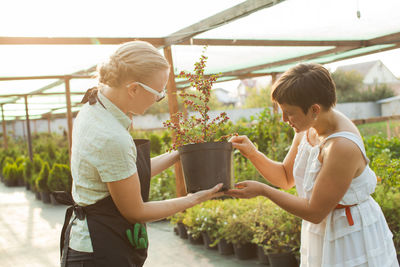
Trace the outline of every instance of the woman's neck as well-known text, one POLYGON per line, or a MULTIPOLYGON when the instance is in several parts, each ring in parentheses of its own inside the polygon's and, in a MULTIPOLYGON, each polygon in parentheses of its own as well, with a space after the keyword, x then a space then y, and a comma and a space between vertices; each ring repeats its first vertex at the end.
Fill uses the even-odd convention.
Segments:
POLYGON ((124 113, 128 115, 129 116, 125 103, 126 103, 126 97, 125 97, 121 94, 120 90, 102 84, 102 85, 99 86, 99 88, 102 94, 115 105, 124 113))
POLYGON ((332 109, 329 109, 329 111, 323 112, 320 113, 316 122, 314 126, 313 127, 316 131, 318 136, 324 138, 337 131, 338 127, 337 116, 336 112, 332 109))

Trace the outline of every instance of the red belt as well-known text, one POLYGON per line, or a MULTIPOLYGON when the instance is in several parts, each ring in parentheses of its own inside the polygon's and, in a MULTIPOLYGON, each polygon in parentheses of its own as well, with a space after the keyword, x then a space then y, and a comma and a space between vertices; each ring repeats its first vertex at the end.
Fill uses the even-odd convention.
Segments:
POLYGON ((354 223, 350 209, 350 207, 357 205, 358 204, 348 205, 336 204, 338 205, 334 208, 336 209, 340 209, 344 208, 345 210, 346 215, 348 222, 350 226, 354 225, 354 223))

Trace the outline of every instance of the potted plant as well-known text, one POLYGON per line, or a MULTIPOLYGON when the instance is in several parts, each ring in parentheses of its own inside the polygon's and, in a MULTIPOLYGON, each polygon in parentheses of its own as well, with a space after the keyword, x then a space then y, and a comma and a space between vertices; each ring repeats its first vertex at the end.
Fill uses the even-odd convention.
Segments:
POLYGON ((171 223, 177 226, 178 231, 180 238, 184 239, 188 239, 187 230, 184 224, 183 225, 183 220, 185 217, 185 216, 184 212, 179 212, 173 215, 174 216, 169 217, 171 223))
POLYGON ((11 187, 17 186, 18 184, 18 167, 15 162, 11 164, 9 163, 5 164, 7 165, 3 168, 3 173, 4 179, 6 186, 11 187))
POLYGON ((19 156, 21 157, 17 157, 17 160, 16 158, 15 162, 17 166, 17 185, 19 186, 23 186, 25 185, 24 181, 24 177, 23 175, 25 160, 26 160, 24 156, 19 156))
POLYGON ((36 186, 36 181, 41 170, 42 169, 43 161, 39 155, 37 154, 33 157, 32 168, 32 174, 31 178, 29 182, 30 184, 30 188, 35 194, 35 196, 37 200, 41 200, 41 196, 39 191, 37 187, 36 186))
POLYGON ((298 251, 300 245, 301 221, 299 218, 287 212, 276 206, 269 209, 269 214, 268 218, 262 217, 263 221, 259 221, 259 231, 256 231, 255 236, 258 236, 259 240, 263 239, 262 246, 268 257, 269 261, 271 267, 280 266, 297 267, 298 265, 295 255, 296 251, 298 251))
MULTIPOLYGON (((68 190, 68 186, 70 175, 71 177, 70 168, 65 164, 61 164, 55 163, 49 173, 49 175, 47 183, 48 188, 50 192, 61 191, 66 191, 68 190)), ((53 205, 57 205, 58 203, 55 198, 53 194, 50 194, 50 201, 53 205)))
POLYGON ((254 208, 250 204, 252 200, 244 200, 240 199, 234 202, 236 202, 235 208, 230 214, 227 218, 226 222, 223 226, 222 230, 224 234, 226 241, 233 244, 233 247, 236 257, 241 260, 250 259, 255 257, 257 249, 255 245, 251 242, 253 238, 253 226, 255 223, 254 208))
POLYGON ((179 93, 183 100, 184 105, 194 110, 200 116, 191 116, 187 118, 180 111, 169 120, 164 122, 164 126, 173 131, 174 138, 171 150, 179 150, 186 185, 187 193, 193 193, 204 189, 208 189, 219 183, 223 183, 222 191, 231 188, 233 176, 232 167, 232 144, 226 141, 231 135, 219 137, 216 134, 217 130, 229 119, 224 111, 212 120, 208 114, 211 89, 213 84, 217 79, 217 75, 205 76, 204 71, 207 58, 203 52, 199 61, 195 63, 194 73, 182 71, 178 77, 190 80, 191 86, 196 89, 196 93, 183 92, 179 93))
MULTIPOLYGON (((218 234, 221 218, 223 218, 223 213, 225 212, 224 207, 224 200, 211 200, 204 203, 204 208, 200 218, 202 222, 201 229, 205 247, 209 249, 218 249, 218 245, 220 241, 218 238, 218 234)), ((221 253, 224 254, 230 254, 228 253, 221 253)))
POLYGON ((40 172, 35 182, 36 183, 36 187, 40 193, 41 198, 44 203, 50 203, 50 192, 47 184, 48 180, 49 172, 49 166, 48 162, 44 162, 44 163, 40 172))
POLYGON ((13 164, 14 162, 14 160, 10 157, 3 154, 2 153, 0 161, 1 165, 0 166, 1 174, 1 178, 4 183, 5 181, 5 175, 6 177, 4 170, 4 169, 7 165, 8 164, 13 164))
POLYGON ((201 215, 203 208, 204 204, 202 203, 186 210, 184 216, 182 223, 186 226, 188 238, 190 243, 193 244, 203 244, 203 239, 201 233, 202 229, 201 231, 202 220, 201 215))

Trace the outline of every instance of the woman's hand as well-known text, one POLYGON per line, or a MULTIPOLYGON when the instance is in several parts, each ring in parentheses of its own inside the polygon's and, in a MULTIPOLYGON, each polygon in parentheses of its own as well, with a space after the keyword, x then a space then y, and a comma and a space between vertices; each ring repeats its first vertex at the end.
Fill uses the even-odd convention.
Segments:
POLYGON ((257 149, 253 143, 251 142, 247 136, 243 135, 244 136, 235 136, 230 139, 229 142, 231 142, 233 147, 239 149, 240 152, 247 158, 248 158, 252 155, 255 155, 258 150, 257 149))
POLYGON ((263 195, 263 188, 265 184, 255 181, 246 181, 235 184, 236 189, 231 189, 225 192, 226 195, 229 195, 234 197, 243 198, 251 198, 263 195))
POLYGON ((224 195, 224 192, 219 192, 224 184, 220 183, 213 187, 213 188, 205 190, 202 190, 192 194, 192 195, 195 199, 195 204, 198 204, 211 199, 214 198, 219 197, 224 195))

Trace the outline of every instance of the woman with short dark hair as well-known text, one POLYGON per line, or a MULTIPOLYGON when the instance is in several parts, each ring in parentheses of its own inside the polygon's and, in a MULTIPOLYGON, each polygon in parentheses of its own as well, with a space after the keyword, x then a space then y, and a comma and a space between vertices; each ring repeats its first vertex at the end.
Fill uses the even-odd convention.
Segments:
POLYGON ((282 112, 282 117, 296 132, 292 145, 283 162, 272 161, 259 151, 245 135, 231 138, 232 145, 252 162, 265 179, 275 186, 286 189, 296 186, 298 197, 278 190, 268 185, 254 181, 245 181, 236 185, 237 189, 232 189, 226 193, 232 196, 246 198, 265 196, 287 211, 303 219, 301 237, 301 266, 362 266, 369 267, 398 266, 397 258, 392 236, 380 207, 371 196, 375 189, 377 179, 375 173, 370 169, 363 142, 357 127, 345 116, 333 108, 336 102, 335 85, 327 69, 317 64, 300 64, 285 72, 273 86, 272 99, 277 102, 282 112))

